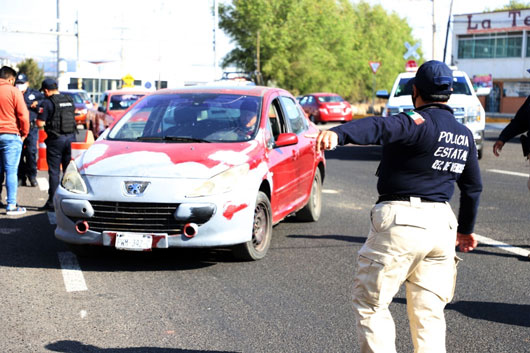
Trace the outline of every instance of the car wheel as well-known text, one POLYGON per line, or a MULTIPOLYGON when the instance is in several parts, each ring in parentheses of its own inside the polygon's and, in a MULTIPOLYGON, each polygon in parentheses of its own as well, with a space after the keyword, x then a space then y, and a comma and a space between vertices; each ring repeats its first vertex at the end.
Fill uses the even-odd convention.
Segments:
POLYGON ((318 124, 318 122, 316 120, 313 115, 310 115, 309 117, 310 121, 314 123, 314 124, 318 124))
POLYGON ((322 180, 319 168, 316 168, 315 174, 311 189, 311 192, 307 204, 296 214, 296 218, 301 221, 312 222, 318 221, 321 213, 322 205, 322 180))
POLYGON ((264 193, 260 191, 257 197, 254 213, 254 218, 252 234, 252 239, 245 243, 237 245, 232 249, 235 257, 242 260, 249 260, 254 261, 264 258, 270 246, 272 235, 272 217, 270 201, 264 193))
POLYGON ((482 154, 483 156, 482 149, 483 148, 477 150, 478 154, 478 158, 479 160, 482 159, 482 154))

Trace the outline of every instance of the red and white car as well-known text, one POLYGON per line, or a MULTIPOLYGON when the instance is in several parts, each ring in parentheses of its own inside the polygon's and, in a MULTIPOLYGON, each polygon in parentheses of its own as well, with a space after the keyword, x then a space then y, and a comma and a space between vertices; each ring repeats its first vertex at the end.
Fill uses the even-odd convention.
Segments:
POLYGON ((318 128, 308 120, 292 95, 283 89, 255 86, 235 87, 192 87, 173 90, 160 90, 139 100, 128 112, 101 135, 100 139, 68 166, 54 199, 57 222, 56 237, 81 249, 87 245, 100 245, 126 250, 147 250, 172 247, 232 247, 236 256, 241 259, 256 260, 263 258, 270 246, 273 225, 292 214, 305 221, 318 221, 321 211, 321 192, 325 171, 325 160, 322 152, 316 152, 315 145, 318 128))
POLYGON ((338 94, 330 93, 313 93, 302 96, 299 100, 299 102, 302 107, 311 121, 315 123, 338 122, 344 122, 351 121, 353 117, 351 105, 338 94))

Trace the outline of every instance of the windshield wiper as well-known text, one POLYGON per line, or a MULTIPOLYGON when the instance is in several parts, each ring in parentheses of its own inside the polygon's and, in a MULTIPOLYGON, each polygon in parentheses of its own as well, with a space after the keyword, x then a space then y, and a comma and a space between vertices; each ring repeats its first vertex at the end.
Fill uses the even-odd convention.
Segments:
POLYGON ((161 137, 151 136, 145 136, 143 137, 139 137, 135 140, 140 141, 162 141, 183 142, 191 142, 206 143, 210 143, 210 141, 198 138, 189 137, 173 136, 165 136, 161 137))

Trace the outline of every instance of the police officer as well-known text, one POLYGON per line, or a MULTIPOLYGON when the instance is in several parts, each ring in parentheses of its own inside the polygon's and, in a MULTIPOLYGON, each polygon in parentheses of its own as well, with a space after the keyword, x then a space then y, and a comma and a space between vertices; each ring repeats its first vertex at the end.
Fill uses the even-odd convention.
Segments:
POLYGON ((472 251, 477 245, 473 232, 482 186, 476 148, 473 136, 469 129, 455 120, 452 109, 446 105, 452 91, 452 71, 444 63, 432 60, 425 63, 419 68, 413 82, 412 99, 416 110, 387 117, 368 117, 320 132, 317 138, 317 149, 332 149, 345 143, 382 145, 382 158, 378 172, 379 179, 377 186, 379 197, 371 212, 371 227, 367 240, 360 250, 354 280, 354 302, 361 352, 395 352, 395 327, 388 307, 402 283, 406 281, 407 309, 415 352, 445 352, 445 323, 443 309, 452 298, 456 277, 455 241, 463 252, 472 251), (461 191, 459 216, 457 220, 448 202, 453 194, 455 182, 461 191))
POLYGON ((39 186, 36 179, 37 173, 37 153, 38 129, 36 125, 36 121, 39 109, 39 104, 45 97, 38 91, 29 87, 27 75, 23 73, 19 73, 16 78, 16 86, 22 93, 30 115, 30 133, 24 141, 18 172, 18 186, 26 186, 26 180, 29 180, 30 186, 33 187, 39 186))
POLYGON ((71 159, 71 143, 75 141, 76 124, 75 119, 75 104, 70 96, 59 93, 57 83, 55 80, 49 78, 42 81, 41 90, 46 97, 41 104, 41 109, 37 119, 37 124, 39 128, 44 128, 47 134, 45 142, 47 149, 46 155, 47 159, 49 174, 49 181, 48 200, 42 208, 42 210, 54 211, 53 201, 53 197, 60 180, 60 168, 62 164, 63 172, 67 167, 71 159))

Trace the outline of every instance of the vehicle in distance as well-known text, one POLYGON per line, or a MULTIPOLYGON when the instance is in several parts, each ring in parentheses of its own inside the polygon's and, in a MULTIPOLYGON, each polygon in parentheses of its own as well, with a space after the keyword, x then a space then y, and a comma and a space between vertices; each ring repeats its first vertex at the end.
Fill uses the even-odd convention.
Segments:
POLYGON ((108 127, 116 120, 122 117, 126 110, 139 99, 147 94, 149 92, 125 88, 123 89, 106 91, 101 96, 100 102, 97 110, 93 109, 89 109, 87 113, 87 126, 93 133, 96 138, 108 127))
POLYGON ((315 150, 317 127, 308 120, 290 92, 277 88, 254 86, 227 87, 191 86, 176 90, 160 90, 141 99, 119 120, 112 126, 83 154, 69 164, 54 198, 57 223, 55 234, 58 239, 74 245, 77 250, 87 245, 101 245, 127 250, 149 250, 153 248, 184 247, 231 247, 237 258, 256 261, 264 257, 270 246, 273 225, 292 214, 303 221, 318 221, 321 211, 321 192, 325 171, 324 154, 315 150))
MULTIPOLYGON (((478 153, 478 159, 482 158, 484 143, 485 117, 485 111, 474 90, 471 81, 464 71, 453 70, 453 91, 447 104, 453 109, 454 115, 457 120, 469 128, 473 133, 478 153)), ((414 109, 412 101, 412 85, 410 80, 415 76, 416 72, 405 72, 398 75, 395 81, 391 92, 380 91, 376 94, 380 98, 389 98, 382 114, 384 116, 389 116, 397 114, 401 112, 407 112, 414 109)))
POLYGON ((330 93, 313 93, 302 96, 299 102, 302 107, 311 121, 315 123, 338 122, 344 122, 351 121, 353 117, 352 109, 351 105, 338 94, 330 93))
POLYGON ((89 97, 87 92, 85 90, 77 89, 70 89, 72 90, 60 91, 61 94, 69 95, 73 99, 75 107, 75 118, 77 125, 81 125, 86 126, 86 117, 88 110, 93 108, 93 104, 89 97))

